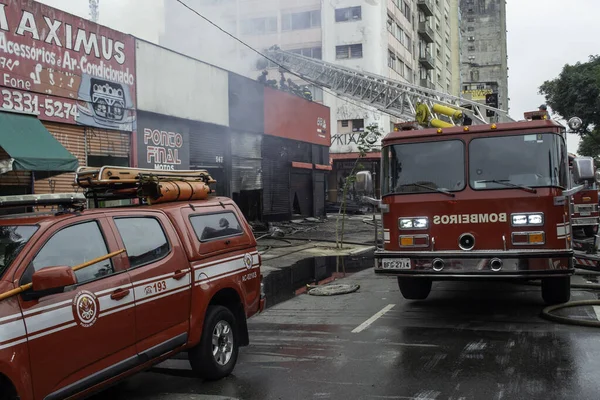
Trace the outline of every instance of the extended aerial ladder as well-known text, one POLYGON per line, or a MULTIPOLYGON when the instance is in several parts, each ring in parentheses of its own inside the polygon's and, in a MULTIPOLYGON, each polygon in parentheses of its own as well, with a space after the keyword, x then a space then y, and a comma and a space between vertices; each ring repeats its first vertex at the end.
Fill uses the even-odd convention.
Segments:
POLYGON ((485 117, 487 109, 495 114, 495 122, 513 122, 506 111, 474 101, 464 99, 438 91, 377 75, 340 66, 332 63, 281 50, 276 45, 266 51, 266 55, 282 67, 309 82, 328 89, 339 95, 373 107, 380 111, 404 120, 417 121, 421 126, 442 128, 456 125, 487 124, 491 122, 485 117))

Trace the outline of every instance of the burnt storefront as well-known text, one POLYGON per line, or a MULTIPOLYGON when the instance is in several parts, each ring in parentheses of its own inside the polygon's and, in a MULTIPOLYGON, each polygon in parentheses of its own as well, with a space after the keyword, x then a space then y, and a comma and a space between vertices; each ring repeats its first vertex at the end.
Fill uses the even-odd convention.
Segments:
POLYGON ((216 194, 222 196, 230 196, 231 164, 231 159, 229 141, 229 133, 226 127, 200 122, 194 121, 193 126, 190 132, 190 169, 206 169, 217 182, 215 186, 216 194))
MULTIPOLYGON (((133 37, 129 36, 36 2, 10 2, 0 9, 0 19, 3 23, 3 41, 0 45, 0 70, 3 99, 2 110, 28 114, 42 121, 45 130, 76 158, 76 163, 67 170, 73 171, 79 166, 111 164, 130 165, 131 140, 136 121, 136 82, 133 37)), ((66 170, 50 171, 30 164, 31 172, 3 171, 0 183, 9 186, 16 181, 22 187, 23 180, 29 180, 30 192, 45 193, 64 191, 73 192, 73 173, 64 173, 66 170)), ((35 146, 40 143, 33 136, 37 128, 31 124, 24 123, 19 134, 26 141, 25 146, 35 146)))
POLYGON ((264 178, 263 180, 262 149, 264 126, 264 88, 262 84, 247 78, 230 72, 228 81, 229 95, 229 116, 231 159, 231 195, 249 221, 262 221, 264 178))
POLYGON ((325 215, 326 175, 331 168, 329 164, 329 108, 306 100, 290 94, 265 87, 265 135, 262 146, 262 166, 264 187, 263 192, 263 211, 266 220, 280 220, 303 217, 321 217, 325 215))
MULTIPOLYGON (((356 159, 360 156, 358 153, 331 154, 330 156, 333 163, 331 172, 328 179, 327 203, 338 207, 342 200, 344 183, 354 168, 355 172, 367 170, 371 172, 373 179, 373 186, 374 192, 370 195, 376 198, 380 198, 380 159, 381 153, 380 152, 369 153, 359 161, 355 168, 356 159)), ((359 207, 358 197, 353 186, 348 189, 346 196, 347 202, 347 207, 350 212, 359 207)))

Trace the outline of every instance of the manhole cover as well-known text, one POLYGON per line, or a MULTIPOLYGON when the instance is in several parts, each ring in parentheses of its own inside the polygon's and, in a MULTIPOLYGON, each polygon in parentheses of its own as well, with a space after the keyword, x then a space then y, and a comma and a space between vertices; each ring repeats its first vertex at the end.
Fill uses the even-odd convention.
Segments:
POLYGON ((313 288, 308 291, 308 295, 321 296, 328 296, 346 294, 351 293, 357 291, 361 286, 357 284, 330 284, 313 288))

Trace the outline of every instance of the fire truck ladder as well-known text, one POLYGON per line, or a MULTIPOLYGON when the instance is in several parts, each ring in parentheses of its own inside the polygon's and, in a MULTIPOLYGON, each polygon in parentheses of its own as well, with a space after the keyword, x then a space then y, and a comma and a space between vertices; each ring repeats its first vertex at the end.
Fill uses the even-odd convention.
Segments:
POLYGON ((389 78, 344 67, 327 62, 284 51, 275 46, 266 51, 267 56, 289 71, 316 85, 327 88, 339 95, 372 106, 380 111, 404 120, 415 121, 424 126, 443 127, 466 124, 487 124, 491 122, 485 118, 486 110, 494 111, 496 122, 509 122, 514 121, 506 111, 430 89, 394 80, 389 78))

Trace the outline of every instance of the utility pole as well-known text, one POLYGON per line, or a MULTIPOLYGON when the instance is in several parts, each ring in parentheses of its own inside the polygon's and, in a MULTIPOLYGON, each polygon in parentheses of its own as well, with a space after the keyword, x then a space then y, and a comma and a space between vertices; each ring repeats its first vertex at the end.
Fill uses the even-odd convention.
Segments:
POLYGON ((92 21, 97 23, 98 22, 99 14, 99 0, 89 0, 90 17, 92 21))

